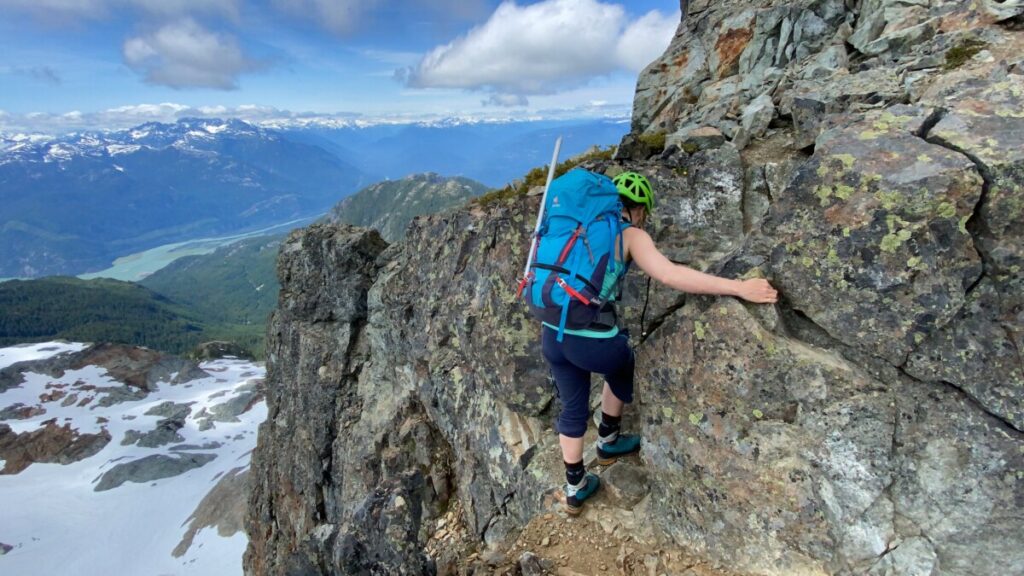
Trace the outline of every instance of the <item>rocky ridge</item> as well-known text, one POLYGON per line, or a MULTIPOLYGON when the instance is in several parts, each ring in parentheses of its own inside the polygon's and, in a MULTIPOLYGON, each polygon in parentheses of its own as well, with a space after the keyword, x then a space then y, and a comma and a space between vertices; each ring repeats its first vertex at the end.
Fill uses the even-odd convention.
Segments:
MULTIPOLYGON (((892 0, 764 0, 752 2, 691 1, 670 49, 640 75, 632 128, 613 161, 587 165, 600 171, 638 170, 650 176, 660 196, 651 234, 670 259, 731 277, 767 276, 784 296, 775 308, 751 306, 732 299, 683 296, 634 275, 626 289, 626 320, 638 349, 638 398, 629 425, 645 436, 640 461, 630 464, 651 480, 648 492, 629 498, 609 489, 580 522, 599 526, 610 539, 647 546, 651 554, 607 566, 626 574, 703 573, 695 563, 679 565, 679 556, 692 556, 738 574, 1006 574, 1024 571, 1024 355, 1024 112, 1024 4, 1012 1, 906 3, 892 0)), ((561 469, 552 419, 558 408, 537 343, 537 328, 513 296, 539 199, 522 197, 415 220, 403 242, 389 246, 373 231, 320 224, 292 234, 277 261, 282 294, 268 331, 268 414, 253 460, 247 574, 580 573, 576 558, 547 557, 542 537, 525 548, 540 521, 558 537, 584 531, 556 513, 561 469), (462 545, 436 546, 438 526, 454 508, 466 537, 462 545)))

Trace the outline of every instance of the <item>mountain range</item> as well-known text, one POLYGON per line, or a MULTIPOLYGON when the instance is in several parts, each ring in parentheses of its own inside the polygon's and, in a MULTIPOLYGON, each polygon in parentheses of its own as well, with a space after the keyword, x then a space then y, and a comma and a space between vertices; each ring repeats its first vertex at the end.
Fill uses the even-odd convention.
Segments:
POLYGON ((147 123, 128 130, 48 136, 0 133, 0 278, 85 273, 106 269, 114 259, 162 245, 209 236, 244 232, 296 219, 321 215, 337 202, 370 183, 426 171, 468 177, 497 188, 547 160, 556 136, 564 136, 563 153, 570 156, 597 144, 616 144, 628 127, 620 121, 443 122, 411 124, 319 124, 266 128, 236 120, 184 119, 173 124, 147 123))
POLYGON ((172 125, 151 123, 129 130, 104 134, 75 134, 49 140, 9 135, 0 141, 0 276, 35 276, 47 274, 78 273, 105 268, 114 258, 158 245, 203 235, 244 231, 319 213, 372 179, 366 173, 319 147, 290 140, 277 133, 237 121, 184 120, 172 125))

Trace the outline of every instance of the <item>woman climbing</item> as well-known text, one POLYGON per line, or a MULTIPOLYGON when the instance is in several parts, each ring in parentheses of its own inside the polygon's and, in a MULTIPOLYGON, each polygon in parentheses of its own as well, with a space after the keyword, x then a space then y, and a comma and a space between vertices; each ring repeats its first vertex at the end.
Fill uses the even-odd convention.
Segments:
MULTIPOLYGON (((545 321, 542 330, 542 351, 555 379, 562 407, 558 420, 558 429, 566 476, 565 494, 567 511, 574 515, 581 511, 583 503, 599 489, 600 481, 595 474, 586 472, 583 461, 583 438, 588 422, 591 372, 605 377, 601 403, 601 416, 596 449, 599 465, 609 465, 619 458, 640 451, 639 435, 619 433, 624 405, 633 401, 634 358, 627 331, 620 329, 616 322, 596 322, 584 329, 565 328, 564 313, 561 326, 545 321)), ((605 315, 611 309, 622 277, 633 262, 650 277, 676 290, 694 294, 735 296, 754 303, 773 303, 777 301, 777 291, 764 279, 736 280, 713 276, 672 262, 659 251, 644 227, 654 207, 653 191, 647 179, 636 172, 624 172, 613 179, 623 206, 615 259, 610 257, 600 285, 600 300, 604 301, 605 315)))

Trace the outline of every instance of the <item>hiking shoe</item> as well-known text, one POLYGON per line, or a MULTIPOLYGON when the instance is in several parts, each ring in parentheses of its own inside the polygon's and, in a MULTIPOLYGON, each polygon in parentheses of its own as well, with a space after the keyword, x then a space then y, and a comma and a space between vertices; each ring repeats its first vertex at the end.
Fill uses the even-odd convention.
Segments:
POLYGON ((597 463, 602 466, 608 466, 614 463, 618 458, 639 452, 641 445, 641 439, 640 435, 619 434, 613 442, 602 444, 598 442, 596 450, 597 456, 597 463))
POLYGON ((592 473, 587 473, 582 488, 576 488, 567 484, 565 488, 566 503, 566 510, 569 514, 574 516, 579 514, 582 510, 583 502, 594 494, 598 489, 600 485, 600 480, 598 476, 592 473))

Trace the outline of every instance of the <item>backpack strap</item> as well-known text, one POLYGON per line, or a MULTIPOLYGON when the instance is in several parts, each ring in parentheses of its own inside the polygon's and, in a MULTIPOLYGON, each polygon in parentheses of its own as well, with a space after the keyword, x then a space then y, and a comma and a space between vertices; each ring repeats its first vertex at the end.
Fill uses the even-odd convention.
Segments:
MULTIPOLYGON (((588 300, 572 288, 563 279, 559 278, 558 282, 560 287, 567 292, 567 296, 562 307, 557 338, 558 343, 564 341, 564 333, 570 304, 573 298, 578 299, 587 306, 591 303, 588 300)), ((582 259, 580 250, 576 250, 572 255, 573 262, 569 277, 571 278, 575 277, 579 274, 579 269, 582 259)))

